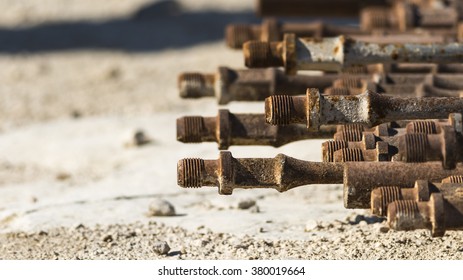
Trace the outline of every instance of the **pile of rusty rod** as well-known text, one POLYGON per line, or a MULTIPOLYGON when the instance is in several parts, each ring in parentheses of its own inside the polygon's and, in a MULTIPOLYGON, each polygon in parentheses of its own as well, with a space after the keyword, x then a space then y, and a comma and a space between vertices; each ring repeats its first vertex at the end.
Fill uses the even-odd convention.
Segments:
POLYGON ((221 108, 216 116, 184 116, 177 119, 177 140, 186 143, 216 142, 221 151, 217 160, 186 158, 177 163, 177 184, 183 188, 218 187, 219 194, 231 195, 234 189, 272 188, 284 192, 296 187, 314 184, 344 184, 344 204, 346 208, 371 209, 372 214, 387 218, 389 227, 396 230, 429 229, 434 237, 443 236, 446 230, 463 230, 463 42, 463 24, 459 23, 463 15, 463 1, 419 0, 343 0, 306 1, 302 0, 257 0, 258 15, 269 16, 299 16, 319 15, 339 17, 357 16, 361 26, 335 26, 324 22, 286 23, 266 18, 261 25, 231 24, 225 30, 226 44, 232 48, 242 48, 245 66, 257 69, 234 69, 222 66, 214 73, 191 72, 180 74, 178 80, 180 98, 215 97, 220 105, 238 101, 261 101, 265 110, 259 114, 236 114, 221 108), (321 148, 322 162, 304 161, 280 154, 273 158, 234 158, 227 149, 234 145, 266 145, 278 147, 295 141, 326 138, 321 148))

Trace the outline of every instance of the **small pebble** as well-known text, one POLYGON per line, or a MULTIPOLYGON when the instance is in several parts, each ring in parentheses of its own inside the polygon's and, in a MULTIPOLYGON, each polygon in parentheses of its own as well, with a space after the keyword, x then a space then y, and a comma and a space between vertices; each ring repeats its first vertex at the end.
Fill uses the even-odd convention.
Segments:
POLYGON ((112 242, 113 240, 113 239, 112 235, 106 235, 103 239, 104 242, 112 242))
POLYGON ((389 232, 390 228, 385 226, 383 226, 379 228, 379 232, 384 233, 385 233, 389 232))
POLYGON ((250 210, 251 213, 260 213, 260 208, 256 205, 255 205, 251 207, 250 210))
POLYGON ((169 245, 165 241, 161 241, 154 244, 153 248, 154 252, 155 252, 160 255, 167 255, 169 253, 170 249, 169 245))
POLYGON ((155 199, 150 203, 149 208, 148 216, 175 216, 176 212, 174 206, 169 202, 165 200, 159 199, 155 199))
POLYGON ((311 220, 307 221, 307 222, 305 226, 305 231, 308 232, 318 229, 318 222, 314 220, 311 220))
POLYGON ((153 141, 152 140, 143 130, 139 129, 137 130, 131 134, 130 138, 125 144, 126 147, 136 147, 146 145, 151 143, 153 141))
POLYGON ((252 199, 244 199, 246 200, 241 200, 238 204, 238 209, 242 209, 245 210, 250 208, 256 205, 256 201, 252 199))

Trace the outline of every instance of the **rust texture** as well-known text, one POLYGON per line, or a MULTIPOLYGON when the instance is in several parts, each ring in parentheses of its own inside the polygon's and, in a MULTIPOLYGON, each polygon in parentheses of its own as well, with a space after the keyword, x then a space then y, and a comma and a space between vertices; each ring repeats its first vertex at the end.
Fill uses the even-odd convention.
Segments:
POLYGON ((234 114, 225 109, 221 109, 216 117, 188 116, 182 117, 177 119, 177 140, 186 143, 213 142, 217 142, 219 149, 226 149, 233 145, 267 145, 275 147, 279 147, 288 143, 300 140, 311 139, 325 139, 331 137, 336 131, 336 126, 329 126, 321 127, 321 130, 316 132, 308 132, 304 126, 300 125, 294 125, 282 127, 272 126, 265 123, 265 114, 234 114))
POLYGON ((455 168, 451 170, 444 169, 440 162, 412 163, 390 162, 348 162, 344 163, 312 162, 300 160, 280 154, 273 158, 246 158, 238 159, 233 157, 229 151, 222 151, 218 160, 207 160, 196 158, 190 158, 179 160, 177 167, 177 182, 179 186, 187 188, 198 188, 204 186, 217 186, 220 194, 232 194, 234 189, 271 188, 283 192, 299 186, 314 184, 344 184, 344 207, 349 208, 361 208, 366 209, 370 208, 371 191, 382 186, 394 185, 400 188, 409 188, 419 179, 434 181, 439 181, 450 176, 463 174, 463 164, 457 164, 455 168))
MULTIPOLYGON (((389 226, 396 230, 430 229, 433 237, 439 237, 444 235, 446 228, 446 219, 455 219, 460 220, 463 218, 459 212, 455 211, 451 211, 452 205, 445 200, 442 194, 438 193, 433 193, 431 196, 429 201, 419 202, 411 200, 398 200, 391 203, 388 207, 388 212, 387 217, 389 226), (459 216, 455 216, 456 213, 459 216)), ((454 229, 461 229, 461 224, 460 226, 454 229)))
POLYGON ((352 140, 341 139, 328 141, 322 144, 323 161, 330 162, 365 161, 397 161, 412 162, 441 161, 445 168, 453 168, 457 162, 463 162, 462 140, 461 127, 454 127, 455 123, 451 121, 456 118, 461 120, 461 114, 451 114, 450 120, 446 122, 436 121, 415 121, 408 123, 405 128, 389 128, 384 124, 371 131, 351 130, 361 132, 361 140, 356 139, 352 140))
MULTIPOLYGON (((266 42, 279 41, 283 40, 285 33, 292 33, 299 37, 308 37, 316 39, 344 35, 357 40, 378 43, 436 43, 453 42, 459 40, 459 34, 456 28, 437 29, 433 28, 421 28, 416 30, 412 29, 405 31, 396 30, 389 27, 387 23, 389 19, 385 17, 385 22, 381 20, 382 10, 378 12, 367 10, 362 17, 362 30, 356 27, 332 25, 320 21, 316 21, 307 23, 279 22, 274 19, 264 19, 262 24, 231 24, 226 27, 225 32, 225 38, 227 46, 234 49, 241 49, 246 41, 261 41, 266 42)), ((389 16, 385 13, 384 16, 389 16)))
POLYGON ((442 119, 447 118, 450 113, 463 112, 463 99, 456 97, 429 97, 425 98, 385 96, 368 90, 364 94, 349 96, 327 96, 320 94, 317 89, 308 89, 306 96, 291 96, 279 95, 268 97, 265 101, 266 122, 273 125, 286 125, 294 123, 306 123, 309 130, 317 130, 320 125, 356 123, 371 127, 383 123, 404 120, 431 119, 442 119))
POLYGON ((302 185, 323 183, 330 184, 341 183, 343 175, 343 165, 334 163, 324 163, 303 161, 281 154, 278 155, 274 158, 249 158, 237 159, 232 157, 231 153, 227 151, 221 152, 218 160, 189 159, 183 159, 178 162, 178 175, 177 179, 179 186, 183 187, 192 188, 204 186, 217 186, 220 194, 232 194, 233 190, 237 188, 249 189, 252 188, 272 188, 282 192, 302 185))
MULTIPOLYGON (((352 95, 359 94, 368 89, 379 93, 407 97, 429 97, 433 96, 458 97, 463 90, 463 75, 459 73, 443 73, 439 74, 427 73, 371 73, 352 74, 348 73, 316 75, 285 75, 282 71, 273 68, 238 70, 220 66, 216 73, 182 73, 178 79, 178 84, 180 97, 185 98, 215 97, 219 104, 227 104, 233 101, 262 101, 268 96, 280 94, 291 95, 299 95, 308 88, 317 88, 327 95, 352 95)), ((393 71, 395 69, 385 69, 393 71)))
POLYGON ((178 78, 178 85, 180 97, 187 98, 216 97, 219 104, 226 104, 232 101, 262 101, 267 97, 274 94, 283 93, 290 95, 296 95, 310 87, 314 87, 324 89, 330 87, 339 76, 334 74, 330 74, 319 76, 297 75, 291 76, 285 75, 282 71, 273 68, 261 69, 237 70, 225 67, 220 67, 216 73, 182 73, 178 78))
POLYGON ((318 38, 343 35, 369 35, 370 33, 361 30, 355 27, 341 26, 327 24, 321 21, 317 21, 306 23, 292 23, 294 22, 284 23, 280 22, 275 19, 264 19, 262 24, 231 24, 226 27, 225 34, 226 43, 230 48, 241 49, 245 42, 255 40, 267 42, 276 41, 282 41, 284 33, 293 33, 300 37, 307 37, 318 38))
POLYGON ((425 28, 440 29, 443 31, 455 28, 458 24, 459 17, 458 12, 454 7, 448 7, 444 6, 439 8, 413 5, 404 1, 398 1, 391 7, 365 7, 360 13, 361 30, 370 31, 380 29, 390 29, 404 32, 411 29, 418 28, 425 28))
POLYGON ((392 40, 387 43, 387 36, 382 38, 382 43, 375 43, 364 39, 360 41, 342 36, 325 38, 318 40, 307 38, 298 38, 293 34, 289 33, 284 35, 283 41, 272 42, 248 41, 243 46, 243 50, 246 66, 251 68, 284 66, 287 74, 294 74, 300 70, 310 70, 339 71, 349 66, 356 65, 363 65, 383 63, 438 63, 442 64, 463 62, 463 44, 455 43, 408 43, 408 36, 404 36, 405 41, 392 40))

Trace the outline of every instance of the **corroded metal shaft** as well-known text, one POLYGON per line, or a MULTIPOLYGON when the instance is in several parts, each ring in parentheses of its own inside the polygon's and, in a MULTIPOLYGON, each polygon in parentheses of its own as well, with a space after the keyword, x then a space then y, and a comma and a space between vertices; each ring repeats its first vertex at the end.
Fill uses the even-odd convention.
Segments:
POLYGON ((255 40, 269 42, 282 40, 285 33, 293 33, 300 37, 309 37, 316 38, 329 37, 343 35, 368 35, 369 33, 361 30, 356 27, 331 25, 321 21, 317 21, 306 23, 283 23, 273 19, 264 19, 261 24, 231 24, 226 27, 225 33, 226 43, 230 48, 241 49, 245 42, 255 40))
POLYGON ((226 104, 233 101, 262 101, 269 96, 278 94, 293 95, 299 95, 308 88, 317 88, 326 94, 338 95, 342 93, 347 94, 358 94, 363 92, 367 89, 381 93, 407 97, 415 96, 419 97, 436 96, 459 97, 463 87, 463 76, 459 73, 445 74, 415 73, 376 73, 348 74, 350 73, 315 75, 286 75, 281 71, 275 68, 238 70, 225 67, 220 67, 216 73, 183 73, 179 75, 178 82, 180 97, 189 98, 216 97, 219 104, 226 104))
POLYGON ((226 104, 232 101, 260 101, 271 95, 281 93, 289 95, 297 95, 304 91, 310 87, 318 88, 322 90, 332 85, 333 81, 339 78, 339 75, 330 74, 319 76, 297 75, 291 76, 285 75, 282 71, 273 68, 263 69, 238 70, 225 67, 220 67, 216 73, 182 73, 178 78, 178 85, 181 98, 216 97, 219 104, 226 104))
POLYGON ((316 132, 308 132, 304 126, 298 125, 294 125, 281 127, 268 125, 265 121, 265 114, 234 114, 222 108, 215 117, 187 116, 177 119, 177 140, 186 143, 213 142, 217 142, 220 149, 226 149, 230 146, 235 145, 266 145, 278 147, 294 141, 309 139, 324 139, 332 137, 336 130, 336 126, 329 126, 321 127, 321 130, 316 132))
POLYGON ((320 94, 317 89, 308 89, 305 96, 274 96, 268 97, 265 101, 265 105, 266 119, 267 123, 274 125, 285 125, 295 123, 306 123, 309 130, 316 130, 320 125, 335 124, 358 123, 370 127, 383 123, 402 120, 429 119, 442 119, 447 118, 450 113, 463 113, 463 99, 456 97, 449 97, 407 98, 386 96, 371 91, 367 91, 363 94, 352 96, 327 96, 320 94))
POLYGON ((178 162, 178 184, 183 187, 192 188, 204 186, 218 186, 220 194, 232 194, 234 188, 273 188, 281 192, 303 185, 320 183, 333 184, 342 182, 343 174, 343 165, 334 163, 323 163, 311 162, 299 160, 280 154, 273 158, 259 158, 237 159, 232 157, 231 153, 227 151, 221 152, 218 160, 189 159, 183 159, 178 162))
POLYGON ((255 40, 259 41, 268 42, 279 41, 283 40, 285 33, 292 33, 299 37, 308 37, 318 39, 343 35, 348 36, 354 39, 374 43, 438 43, 453 42, 458 39, 457 31, 453 29, 445 29, 441 30, 429 29, 425 29, 402 31, 384 28, 378 29, 370 26, 374 24, 381 25, 376 21, 374 16, 379 12, 367 11, 362 18, 368 26, 364 30, 356 27, 337 25, 332 25, 319 21, 305 23, 283 22, 279 22, 274 19, 264 19, 262 24, 231 24, 226 27, 225 34, 225 39, 228 46, 235 49, 241 49, 246 42, 255 40))
POLYGON ((381 63, 397 63, 401 62, 414 63, 463 63, 463 44, 456 43, 444 44, 431 43, 427 44, 409 43, 401 44, 396 42, 379 44, 356 40, 342 36, 317 40, 306 38, 298 38, 293 34, 285 34, 283 42, 271 42, 249 41, 243 45, 243 50, 246 66, 251 68, 260 67, 273 67, 284 66, 287 74, 294 74, 299 70, 312 70, 339 71, 344 67, 352 65, 363 65, 381 63))
POLYGON ((459 17, 458 12, 454 7, 421 7, 402 2, 403 3, 397 3, 392 7, 366 7, 360 12, 361 28, 365 31, 369 31, 379 29, 386 29, 404 31, 414 28, 421 28, 444 29, 441 31, 451 30, 457 26, 459 17))
POLYGON ((299 186, 314 184, 335 184, 344 183, 344 204, 346 208, 369 208, 371 192, 375 188, 392 184, 403 189, 412 186, 416 180, 421 179, 432 181, 439 181, 449 176, 463 174, 463 164, 459 164, 452 170, 443 169, 440 162, 414 163, 388 162, 356 162, 338 163, 312 162, 300 160, 280 154, 273 158, 246 158, 238 159, 233 157, 229 151, 222 151, 218 160, 205 160, 197 158, 190 158, 179 160, 177 167, 177 181, 179 186, 187 188, 198 188, 204 186, 217 186, 220 194, 232 194, 233 190, 239 188, 247 189, 256 188, 272 188, 283 192, 299 186))

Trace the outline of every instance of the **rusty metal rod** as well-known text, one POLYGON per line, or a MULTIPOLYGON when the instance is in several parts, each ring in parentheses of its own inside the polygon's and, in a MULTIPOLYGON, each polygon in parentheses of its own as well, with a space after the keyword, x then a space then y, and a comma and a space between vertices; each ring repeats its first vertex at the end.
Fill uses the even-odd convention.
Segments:
POLYGON ((251 68, 284 66, 287 74, 294 74, 300 70, 312 70, 339 71, 344 67, 354 65, 364 65, 380 63, 398 63, 402 62, 413 63, 463 63, 463 44, 456 43, 444 44, 393 43, 385 44, 371 43, 341 36, 316 40, 308 38, 298 38, 293 34, 285 34, 283 42, 271 42, 249 41, 243 45, 243 50, 246 66, 251 68))
POLYGON ((276 68, 238 70, 220 66, 216 73, 183 73, 177 77, 180 97, 189 98, 216 97, 219 104, 226 104, 233 101, 260 101, 269 96, 278 94, 293 95, 299 95, 308 88, 317 88, 326 93, 337 93, 342 89, 350 94, 364 91, 368 89, 381 93, 410 97, 415 96, 436 96, 459 97, 463 87, 463 75, 459 73, 451 74, 405 73, 399 74, 395 73, 385 74, 347 74, 301 75, 288 76, 276 68))
MULTIPOLYGON (((241 49, 246 41, 257 41, 270 42, 283 40, 285 33, 292 33, 299 37, 308 37, 318 39, 343 35, 348 36, 354 39, 374 43, 439 43, 452 42, 457 40, 458 34, 456 30, 452 29, 437 29, 425 29, 402 31, 384 28, 380 30, 379 29, 371 30, 371 28, 364 30, 352 26, 332 25, 319 21, 305 23, 279 22, 274 19, 264 19, 262 24, 231 24, 226 27, 225 32, 225 38, 227 46, 234 49, 241 49)), ((370 13, 366 13, 369 19, 370 13)))
POLYGON ((275 19, 264 19, 261 24, 231 24, 226 27, 225 33, 226 43, 230 48, 241 49, 244 43, 248 41, 255 40, 269 42, 282 40, 285 33, 293 33, 300 37, 313 37, 318 38, 345 35, 368 35, 371 33, 363 31, 356 27, 352 27, 339 25, 334 25, 328 24, 322 21, 316 21, 305 23, 280 22, 275 19))
POLYGON ((323 90, 332 85, 333 81, 339 78, 339 75, 329 74, 319 76, 299 75, 290 76, 286 75, 280 70, 274 68, 262 69, 252 69, 238 70, 225 67, 219 67, 217 73, 182 73, 178 78, 178 85, 181 98, 216 97, 219 104, 226 104, 232 101, 260 101, 273 94, 282 93, 289 95, 297 95, 304 91, 310 87, 318 88, 323 90))
POLYGON ((274 96, 268 97, 265 101, 266 122, 273 125, 285 125, 295 123, 306 123, 309 130, 316 130, 321 125, 335 124, 358 123, 370 127, 383 123, 401 120, 430 119, 443 119, 452 113, 459 113, 463 112, 463 99, 456 97, 407 98, 386 96, 371 91, 367 91, 363 94, 351 96, 325 96, 319 93, 318 89, 308 89, 305 96, 274 96))
POLYGON ((280 154, 273 158, 248 158, 238 159, 233 157, 229 151, 222 151, 218 160, 207 160, 196 158, 190 158, 179 160, 177 167, 177 182, 179 186, 186 188, 198 188, 204 186, 217 186, 220 194, 232 194, 233 190, 239 188, 249 189, 254 188, 272 188, 283 192, 299 186, 314 184, 344 184, 344 207, 349 208, 358 208, 369 209, 371 192, 376 187, 392 185, 403 188, 411 187, 417 179, 422 179, 432 181, 439 181, 449 176, 463 174, 463 164, 459 164, 452 170, 443 169, 440 162, 412 163, 390 162, 356 162, 338 163, 312 162, 300 160, 280 154))
POLYGON ((216 117, 188 116, 182 117, 177 119, 177 140, 186 143, 213 142, 218 142, 218 149, 226 149, 233 145, 267 145, 275 147, 279 147, 288 143, 300 140, 311 139, 326 139, 332 137, 336 130, 336 126, 329 126, 321 127, 321 130, 317 132, 308 132, 304 126, 296 125, 282 127, 272 126, 265 123, 265 114, 234 114, 225 109, 221 109, 216 117))
POLYGON ((415 28, 429 28, 446 32, 451 32, 455 33, 455 27, 457 26, 459 17, 458 12, 454 7, 441 7, 437 8, 433 7, 421 7, 401 2, 403 3, 397 3, 392 7, 365 7, 360 13, 360 26, 363 31, 370 31, 380 29, 397 30, 403 32, 415 28))

